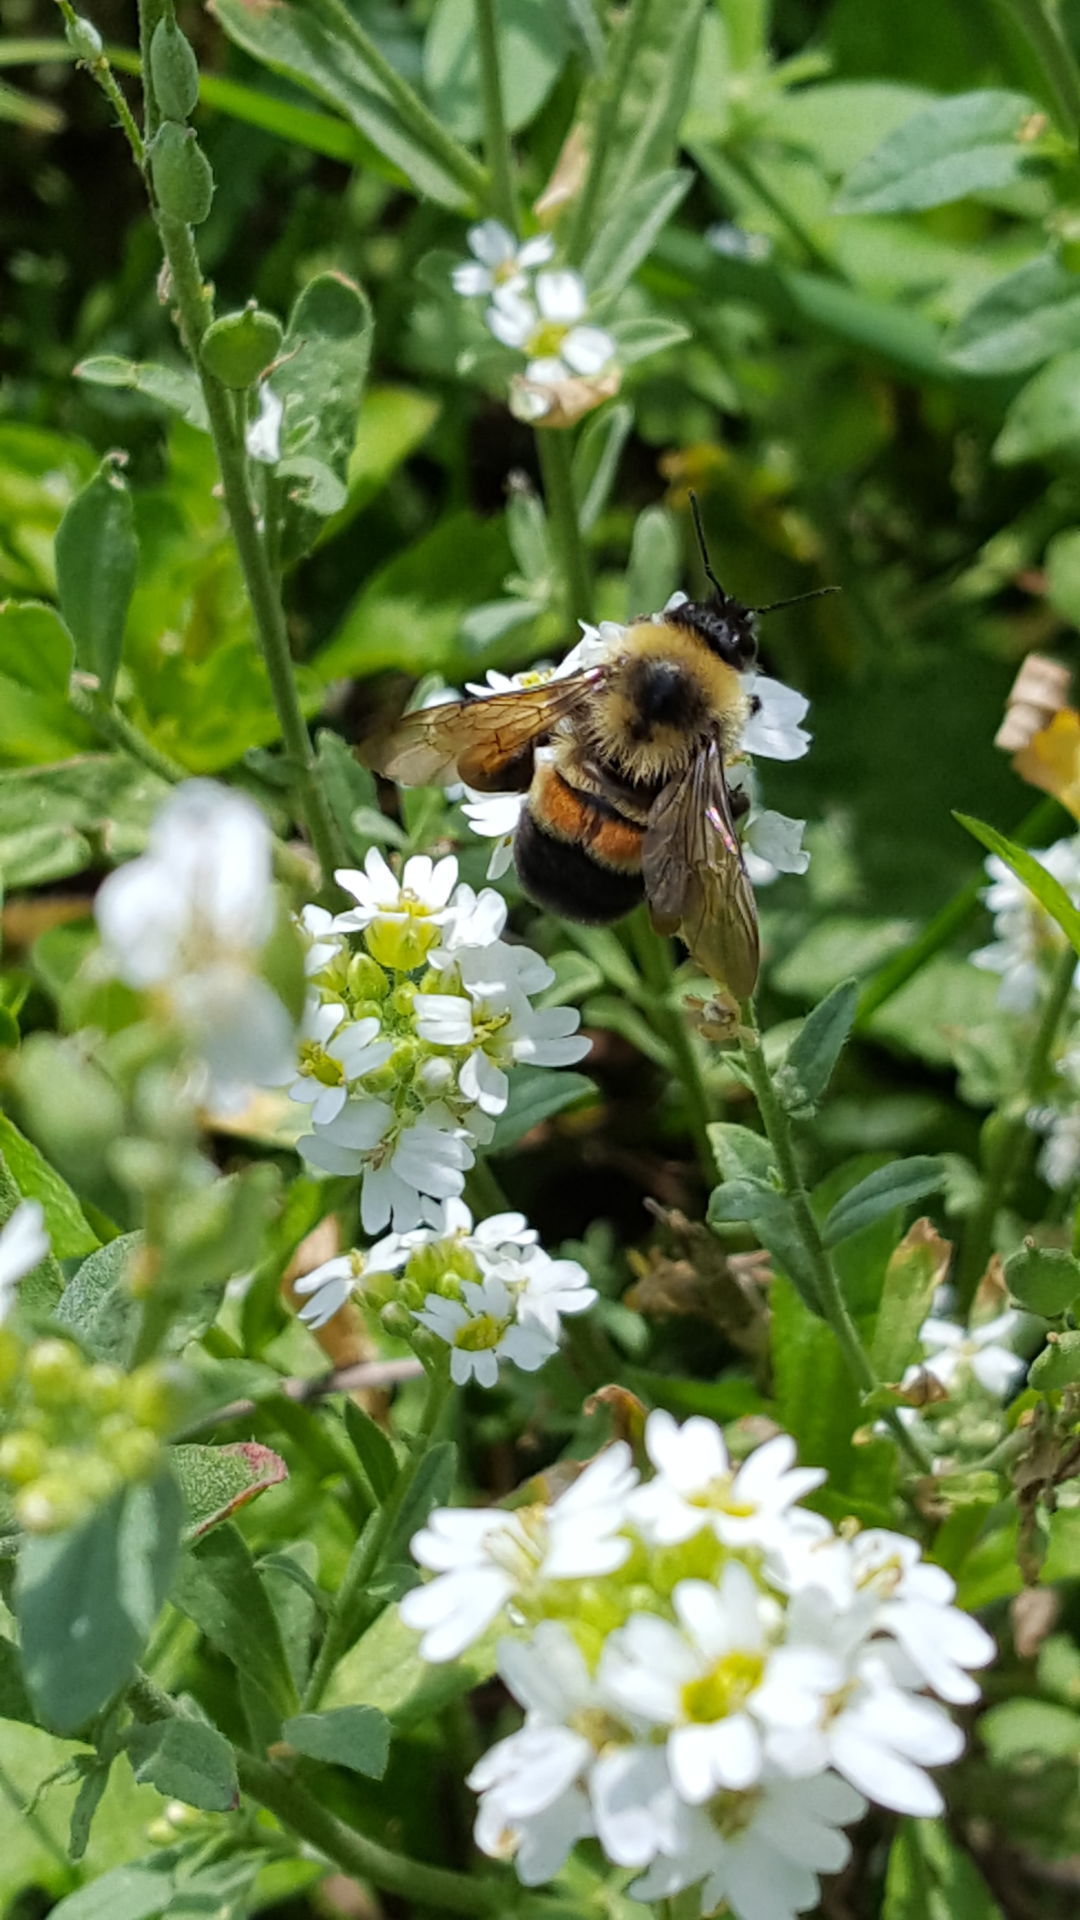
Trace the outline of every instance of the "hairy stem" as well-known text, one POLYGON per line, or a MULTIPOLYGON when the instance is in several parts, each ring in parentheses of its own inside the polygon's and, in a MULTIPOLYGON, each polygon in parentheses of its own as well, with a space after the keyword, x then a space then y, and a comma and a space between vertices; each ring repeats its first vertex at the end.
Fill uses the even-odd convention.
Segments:
MULTIPOLYGON (((775 1154, 784 1192, 790 1204, 798 1233, 814 1276, 819 1309, 835 1335, 853 1379, 864 1393, 872 1393, 881 1386, 846 1304, 830 1254, 824 1244, 796 1156, 789 1118, 775 1091, 756 1027, 743 1042, 743 1059, 767 1135, 775 1154)), ((900 1445, 921 1473, 930 1471, 930 1460, 917 1436, 903 1424, 894 1408, 887 1408, 883 1416, 900 1445)))
POLYGON ((338 1592, 332 1614, 304 1694, 303 1707, 306 1712, 317 1707, 336 1664, 347 1647, 350 1625, 358 1604, 370 1586, 438 1424, 449 1388, 449 1375, 431 1372, 428 1376, 427 1400, 413 1443, 411 1458, 402 1466, 390 1494, 355 1549, 338 1592))
MULTIPOLYGON (((136 165, 142 171, 146 170, 146 147, 141 133, 113 72, 107 55, 102 51, 93 57, 84 59, 83 63, 110 103, 127 141, 136 165)), ((85 26, 69 0, 56 0, 69 32, 76 32, 85 26)))
POLYGON ((476 162, 463 145, 445 129, 341 0, 306 0, 311 12, 336 36, 352 49, 396 109, 401 121, 428 152, 478 205, 483 205, 491 196, 491 180, 486 170, 476 162))
POLYGON ((572 472, 572 438, 565 429, 537 429, 536 442, 550 529, 562 580, 565 617, 568 635, 574 635, 578 620, 593 621, 593 590, 588 558, 582 537, 572 472))
POLYGON ((491 179, 491 202, 497 215, 516 236, 518 228, 513 156, 506 120, 498 48, 498 25, 495 12, 495 0, 475 0, 475 13, 483 102, 486 158, 491 179))
POLYGON ((1077 964, 1076 950, 1069 944, 1062 949, 1049 982, 1046 999, 1023 1068, 1020 1084, 1011 1100, 997 1113, 997 1132, 986 1157, 981 1196, 964 1237, 956 1283, 959 1306, 968 1309, 993 1249, 993 1225, 1025 1164, 1033 1140, 1027 1117, 1029 1110, 1043 1096, 1050 1073, 1053 1047, 1071 992, 1077 964))

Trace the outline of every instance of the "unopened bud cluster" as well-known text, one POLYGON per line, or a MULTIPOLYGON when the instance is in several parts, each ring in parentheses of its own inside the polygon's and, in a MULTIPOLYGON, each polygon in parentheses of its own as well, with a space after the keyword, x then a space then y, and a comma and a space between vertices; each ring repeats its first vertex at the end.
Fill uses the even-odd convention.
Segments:
POLYGON ((0 1438, 0 1477, 12 1492, 16 1520, 28 1532, 49 1533, 75 1524, 124 1485, 151 1477, 159 1466, 171 1417, 171 1397, 163 1368, 153 1363, 126 1373, 115 1365, 88 1360, 73 1342, 55 1337, 40 1339, 23 1350, 13 1332, 0 1330, 0 1400, 5 1430, 0 1438))

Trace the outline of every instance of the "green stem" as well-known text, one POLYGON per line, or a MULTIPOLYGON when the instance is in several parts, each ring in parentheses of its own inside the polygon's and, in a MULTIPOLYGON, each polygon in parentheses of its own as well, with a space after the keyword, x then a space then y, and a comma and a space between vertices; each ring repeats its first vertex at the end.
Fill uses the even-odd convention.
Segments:
POLYGON ((485 128, 485 152, 491 180, 491 199, 495 212, 514 235, 518 232, 513 156, 505 114, 498 45, 498 29, 494 0, 474 0, 485 128))
POLYGON ((411 1457, 400 1470, 391 1492, 375 1519, 358 1542, 336 1596, 333 1610, 304 1694, 303 1711, 310 1711, 317 1707, 337 1663, 347 1647, 350 1624, 358 1604, 370 1586, 421 1465, 429 1443, 438 1424, 449 1389, 449 1375, 431 1372, 428 1376, 428 1392, 424 1411, 412 1445, 411 1457))
POLYGON ((981 1196, 964 1237, 956 1282, 958 1304, 967 1311, 993 1250, 993 1229, 998 1212, 1005 1205, 1030 1149, 1032 1136, 1027 1119, 1028 1112, 1044 1094, 1050 1073, 1053 1045, 1072 990, 1078 957, 1070 943, 1062 949, 1049 982, 1046 1000, 1013 1098, 997 1114, 997 1130, 985 1162, 981 1196))
MULTIPOLYGON (((240 1789, 278 1819, 282 1825, 351 1877, 438 1912, 467 1913, 507 1912, 507 1889, 501 1881, 476 1879, 411 1860, 362 1835, 331 1813, 286 1770, 238 1749, 234 1752, 240 1789)), ((146 1675, 139 1672, 125 1695, 136 1718, 145 1723, 177 1716, 176 1703, 146 1675)))
POLYGON ((1012 18, 1029 43, 1042 71, 1047 96, 1062 129, 1074 141, 1080 139, 1080 70, 1071 48, 1058 23, 1041 0, 998 0, 999 7, 1012 18))
MULTIPOLYGON (((824 1244, 796 1156, 788 1115, 776 1094, 750 1007, 744 1024, 753 1030, 743 1045, 743 1059, 767 1135, 775 1154, 784 1192, 790 1204, 798 1234, 813 1273, 819 1309, 835 1335, 852 1376, 865 1395, 880 1389, 881 1384, 864 1348, 845 1301, 831 1257, 824 1244)), ((901 1446, 921 1473, 931 1471, 930 1460, 917 1436, 900 1420, 895 1408, 887 1408, 883 1416, 901 1446)))
POLYGON ((591 240, 611 143, 636 55, 643 38, 654 0, 631 0, 616 30, 618 35, 595 121, 588 167, 576 207, 567 245, 567 258, 573 264, 580 264, 591 240))
POLYGON ((228 390, 201 365, 201 343, 213 316, 210 297, 203 280, 191 228, 159 213, 158 224, 176 301, 183 341, 200 379, 221 474, 224 497, 287 754, 293 770, 298 803, 322 871, 324 885, 329 885, 335 868, 343 862, 334 823, 315 773, 315 758, 306 722, 300 707, 282 607, 256 517, 243 442, 239 436, 228 390))
POLYGON ((704 1076, 702 1060, 687 1023, 680 1010, 671 1003, 674 968, 671 943, 655 930, 645 907, 640 907, 628 924, 642 975, 649 992, 653 1012, 675 1059, 679 1080, 686 1102, 700 1167, 707 1186, 711 1187, 717 1179, 717 1167, 709 1132, 714 1115, 704 1076))
POLYGON ((150 44, 156 27, 170 9, 167 0, 139 0, 138 11, 139 39, 139 58, 144 104, 144 129, 147 146, 151 143, 161 123, 153 82, 150 58, 150 44))
POLYGON ((189 771, 164 753, 134 727, 114 704, 95 692, 73 681, 69 688, 69 703, 76 712, 86 719, 106 744, 122 750, 160 778, 175 785, 189 777, 189 771))
POLYGON ((572 472, 572 437, 564 428, 538 429, 535 436, 550 529, 562 578, 565 617, 568 634, 575 633, 578 620, 593 622, 593 591, 588 559, 581 533, 572 472))
POLYGON ((834 279, 846 277, 835 261, 821 246, 799 217, 776 193, 754 164, 741 153, 728 149, 721 155, 697 155, 706 175, 722 186, 722 177, 725 170, 768 209, 800 249, 808 262, 834 279))
MULTIPOLYGON (((110 103, 128 142, 134 161, 140 171, 145 171, 146 150, 142 135, 114 75, 107 55, 103 52, 82 62, 110 103)), ((79 30, 84 24, 69 0, 56 0, 68 30, 79 30)))
POLYGON ((375 42, 340 0, 308 0, 308 8, 332 34, 350 46, 395 107, 402 122, 429 153, 478 205, 483 205, 491 196, 491 181, 488 174, 428 109, 415 91, 380 50, 375 42))

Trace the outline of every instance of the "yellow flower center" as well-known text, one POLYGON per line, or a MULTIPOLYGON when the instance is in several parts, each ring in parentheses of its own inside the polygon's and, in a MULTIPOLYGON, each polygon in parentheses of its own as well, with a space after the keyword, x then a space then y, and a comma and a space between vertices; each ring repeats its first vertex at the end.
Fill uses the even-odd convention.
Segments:
POLYGON ((755 1511, 754 1504, 735 1500, 732 1496, 734 1476, 728 1473, 716 1476, 687 1498, 687 1505, 709 1511, 721 1512, 738 1517, 751 1517, 755 1511))
POLYGON ((454 1336, 454 1346, 467 1351, 479 1351, 496 1347, 509 1323, 486 1313, 470 1319, 454 1336))
POLYGON ((709 1672, 690 1682, 682 1689, 681 1702, 686 1720, 696 1723, 713 1723, 741 1710, 747 1700, 761 1683, 764 1671, 764 1660, 759 1654, 738 1650, 724 1656, 709 1672))
POLYGON ((336 1086, 344 1083, 344 1072, 340 1063, 327 1054, 324 1048, 316 1041, 302 1040, 298 1049, 299 1064, 302 1072, 325 1086, 336 1086))
POLYGON ((566 324, 554 321, 542 321, 528 340, 526 350, 531 358, 558 357, 565 339, 570 330, 566 324))

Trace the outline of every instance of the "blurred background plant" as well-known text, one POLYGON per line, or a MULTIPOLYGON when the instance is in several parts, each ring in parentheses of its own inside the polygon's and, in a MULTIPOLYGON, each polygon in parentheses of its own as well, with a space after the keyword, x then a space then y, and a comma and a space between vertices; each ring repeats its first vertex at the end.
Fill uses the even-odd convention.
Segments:
MULTIPOLYGON (((717 575, 749 605, 829 582, 844 591, 766 622, 766 669, 811 698, 812 754, 767 769, 767 799, 807 823, 808 871, 761 888, 765 1058, 815 1079, 786 1082, 803 1175, 819 1218, 887 1166, 923 1168, 836 1240, 839 1284, 888 1393, 861 1399, 828 1328, 786 1277, 761 1294, 763 1223, 704 1205, 711 1154, 726 1185, 767 1170, 745 1142, 754 1107, 732 1054, 688 1038, 683 995, 641 934, 556 926, 501 876, 516 931, 549 965, 537 1007, 575 1006, 594 1043, 584 1076, 520 1064, 466 1192, 476 1217, 517 1208, 602 1296, 541 1375, 510 1372, 451 1417, 469 1494, 487 1501, 608 1436, 611 1413, 582 1399, 610 1381, 676 1414, 779 1424, 829 1477, 825 1513, 897 1524, 897 1460, 874 1424, 899 1412, 940 1471, 917 1494, 922 1538, 1002 1646, 942 1823, 871 1816, 828 1911, 1063 1917, 1074 1906, 1080 1836, 1080 1511, 1075 1474, 1079 1007, 1080 771, 1065 688, 1003 754, 993 743, 1017 668, 1034 649, 1072 668, 1080 606, 1080 6, 1027 0, 869 7, 860 0, 634 0, 615 16, 592 0, 304 0, 178 8, 200 77, 165 32, 151 69, 161 136, 151 172, 171 273, 117 114, 138 104, 138 21, 108 0, 92 16, 116 76, 110 101, 94 33, 38 0, 0 0, 4 190, 0 206, 0 868, 3 878, 4 1210, 37 1198, 52 1245, 38 1287, 35 1361, 4 1386, 11 1548, 48 1498, 110 1503, 135 1542, 140 1598, 93 1621, 117 1646, 114 1684, 62 1711, 64 1663, 27 1695, 6 1639, 0 1641, 0 1902, 20 1920, 129 1887, 97 1877, 142 1853, 130 1914, 372 1911, 260 1818, 233 1812, 237 1783, 210 1732, 266 1748, 288 1718, 301 1793, 451 1878, 390 1887, 389 1911, 453 1911, 469 1841, 461 1765, 506 1717, 494 1692, 463 1696, 493 1662, 427 1673, 394 1613, 409 1530, 452 1485, 443 1454, 416 1499, 369 1402, 309 1400, 293 1389, 326 1362, 280 1286, 342 1258, 359 1231, 355 1189, 301 1173, 278 1095, 238 1109, 193 1082, 178 947, 156 973, 99 964, 92 894, 109 869, 145 852, 151 821, 181 775, 228 776, 278 832, 256 935, 224 910, 222 939, 278 1024, 300 1013, 300 946, 287 918, 326 882, 292 829, 305 823, 322 864, 456 849, 463 886, 482 889, 489 854, 452 797, 406 792, 397 811, 347 750, 406 698, 560 657, 585 621, 621 621, 700 587, 687 499, 699 494, 717 575), (384 1781, 381 1722, 312 1734, 297 1706, 331 1590, 358 1577, 328 1707, 390 1715, 396 1739, 384 1781), (171 1590, 180 1512, 161 1491, 164 1438, 179 1442, 190 1537, 207 1536, 171 1590), (141 1685, 142 1746, 108 1704, 156 1620, 141 1685), (200 261, 218 314, 195 378, 170 316, 205 327, 200 261), (796 1024, 846 978, 858 981, 828 1033, 796 1024), (183 1700, 179 1757, 166 1750, 159 1688, 183 1700), (377 1507, 378 1556, 350 1560, 353 1537, 377 1507), (1038 849, 1061 892, 1015 862, 1014 842, 1038 849), (431 1830, 432 1778, 447 1786, 444 1832, 431 1830), (1039 1354, 1019 1395, 1009 1356, 1039 1354), (929 1191, 936 1225, 904 1226, 929 1191)), ((401 1326, 370 1332, 347 1306, 318 1333, 334 1364, 402 1363, 401 1326)), ((586 1851, 550 1911, 638 1912, 586 1851)), ((21 1617, 64 1583, 46 1525, 24 1583, 21 1617)), ((280 1816, 284 1789, 250 1772, 240 1785, 280 1816)), ((406 1380, 405 1430, 429 1417, 406 1380)))

